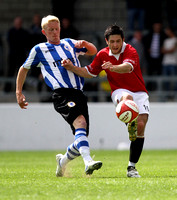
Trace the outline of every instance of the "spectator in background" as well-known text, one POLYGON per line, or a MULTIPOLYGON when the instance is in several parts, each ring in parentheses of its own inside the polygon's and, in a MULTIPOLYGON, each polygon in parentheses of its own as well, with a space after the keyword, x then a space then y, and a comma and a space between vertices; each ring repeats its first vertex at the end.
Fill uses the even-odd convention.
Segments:
MULTIPOLYGON (((8 33, 7 34, 7 38, 9 50, 8 59, 8 67, 7 76, 10 77, 15 77, 17 71, 19 67, 20 66, 21 66, 26 58, 29 50, 29 35, 28 31, 23 28, 23 22, 21 17, 20 16, 16 16, 13 22, 13 27, 9 29, 8 33)), ((5 92, 7 92, 11 91, 12 87, 11 83, 6 83, 4 89, 5 92)))
MULTIPOLYGON (((167 38, 164 41, 162 49, 162 53, 164 54, 163 61, 162 59, 163 72, 162 70, 163 75, 168 76, 170 75, 173 76, 177 75, 177 38, 174 32, 171 28, 167 27, 165 31, 166 31, 167 38)), ((165 85, 165 89, 168 90, 171 88, 170 87, 169 83, 166 83, 165 85)), ((177 90, 177 84, 175 84, 174 88, 173 87, 170 89, 175 89, 177 90)))
POLYGON ((41 30, 42 32, 41 25, 41 16, 39 14, 35 14, 33 17, 33 20, 32 25, 31 25, 29 30, 31 38, 31 44, 30 42, 31 47, 32 47, 37 44, 43 42, 47 41, 46 40, 45 37, 42 33, 41 30))
MULTIPOLYGON (((31 40, 30 43, 30 48, 31 48, 35 45, 39 43, 45 42, 46 40, 45 36, 42 34, 41 21, 41 16, 38 14, 34 14, 32 22, 32 26, 31 24, 29 31, 31 40)), ((38 92, 41 92, 43 84, 43 80, 40 68, 35 69, 33 68, 32 68, 30 73, 30 77, 33 78, 29 80, 32 80, 28 82, 31 86, 32 85, 36 87, 38 92), (33 79, 34 77, 36 80, 33 79)), ((47 90, 49 90, 48 87, 47 90)))
POLYGON ((139 56, 139 59, 142 72, 143 76, 145 74, 147 74, 147 68, 148 66, 146 58, 144 46, 143 41, 142 42, 143 36, 142 31, 138 30, 136 30, 133 35, 133 37, 128 43, 130 44, 136 49, 139 56))
POLYGON ((162 73, 162 62, 163 54, 161 53, 161 49, 165 38, 166 36, 162 28, 162 24, 159 22, 155 22, 152 26, 152 30, 145 36, 144 41, 146 53, 148 61, 148 66, 149 64, 148 71, 148 75, 161 75, 162 73))
POLYGON ((145 2, 141 0, 127 0, 127 4, 128 20, 128 26, 129 30, 134 31, 136 29, 138 29, 143 30, 144 28, 145 9, 145 2))
POLYGON ((60 36, 61 34, 61 39, 66 38, 78 39, 79 37, 79 33, 77 29, 73 26, 69 18, 63 18, 61 21, 61 31, 60 36))

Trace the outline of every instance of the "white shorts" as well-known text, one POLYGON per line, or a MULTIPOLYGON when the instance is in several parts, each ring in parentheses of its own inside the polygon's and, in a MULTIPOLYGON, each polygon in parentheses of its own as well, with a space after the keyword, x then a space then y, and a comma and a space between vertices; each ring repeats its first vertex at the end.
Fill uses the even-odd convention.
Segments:
POLYGON ((147 93, 145 92, 132 92, 128 90, 124 89, 118 89, 113 92, 111 97, 113 102, 116 107, 117 105, 117 100, 120 101, 121 97, 128 93, 129 94, 133 97, 133 99, 137 105, 139 109, 139 114, 149 114, 149 97, 147 93))

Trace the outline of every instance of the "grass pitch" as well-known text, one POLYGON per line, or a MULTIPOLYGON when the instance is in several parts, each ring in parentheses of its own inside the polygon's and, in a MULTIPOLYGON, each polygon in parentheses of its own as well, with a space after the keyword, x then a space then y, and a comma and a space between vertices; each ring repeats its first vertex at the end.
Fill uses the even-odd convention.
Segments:
POLYGON ((57 178, 55 176, 56 165, 55 156, 58 153, 65 153, 61 151, 56 152, 52 151, 30 152, 0 152, 0 199, 5 200, 82 200, 118 200, 116 199, 123 200, 146 200, 144 199, 153 200, 164 199, 168 200, 177 199, 177 150, 155 151, 144 151, 140 160, 136 167, 137 167, 139 174, 143 177, 139 178, 126 178, 126 170, 128 162, 129 152, 127 151, 104 151, 91 151, 91 155, 95 155, 95 160, 100 160, 104 163, 100 170, 94 172, 92 176, 86 176, 84 172, 84 164, 81 157, 76 159, 68 164, 65 177, 57 178))

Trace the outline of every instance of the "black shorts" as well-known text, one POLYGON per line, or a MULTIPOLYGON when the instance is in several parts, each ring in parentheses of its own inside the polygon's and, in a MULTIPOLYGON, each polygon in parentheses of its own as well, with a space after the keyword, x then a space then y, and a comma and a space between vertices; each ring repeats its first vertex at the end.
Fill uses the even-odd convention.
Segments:
POLYGON ((85 117, 87 124, 87 136, 89 133, 89 116, 88 112, 87 99, 83 92, 77 89, 69 88, 60 88, 55 90, 52 96, 54 107, 57 112, 61 114, 64 119, 69 123, 73 131, 73 134, 75 134, 75 128, 73 127, 73 123, 76 118, 80 115, 82 115, 85 117))

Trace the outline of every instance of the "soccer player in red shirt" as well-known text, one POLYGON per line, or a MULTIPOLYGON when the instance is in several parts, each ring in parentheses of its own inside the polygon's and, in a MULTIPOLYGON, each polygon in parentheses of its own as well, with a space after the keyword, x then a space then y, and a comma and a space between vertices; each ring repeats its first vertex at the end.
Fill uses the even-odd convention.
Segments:
POLYGON ((131 140, 129 161, 127 171, 127 177, 141 177, 135 167, 135 165, 138 161, 142 152, 143 147, 144 143, 144 133, 146 124, 148 120, 149 110, 149 98, 142 75, 139 62, 139 57, 136 50, 130 45, 124 42, 124 34, 122 28, 116 25, 112 25, 107 28, 105 32, 105 39, 108 46, 99 51, 91 64, 83 68, 75 67, 70 60, 63 60, 63 65, 66 69, 71 71, 80 76, 89 78, 98 76, 98 75, 103 69, 107 74, 107 78, 111 87, 112 92, 111 96, 114 104, 117 105, 120 101, 128 99, 133 100, 138 106, 139 110, 139 114, 138 119, 128 124, 129 139, 131 140))

